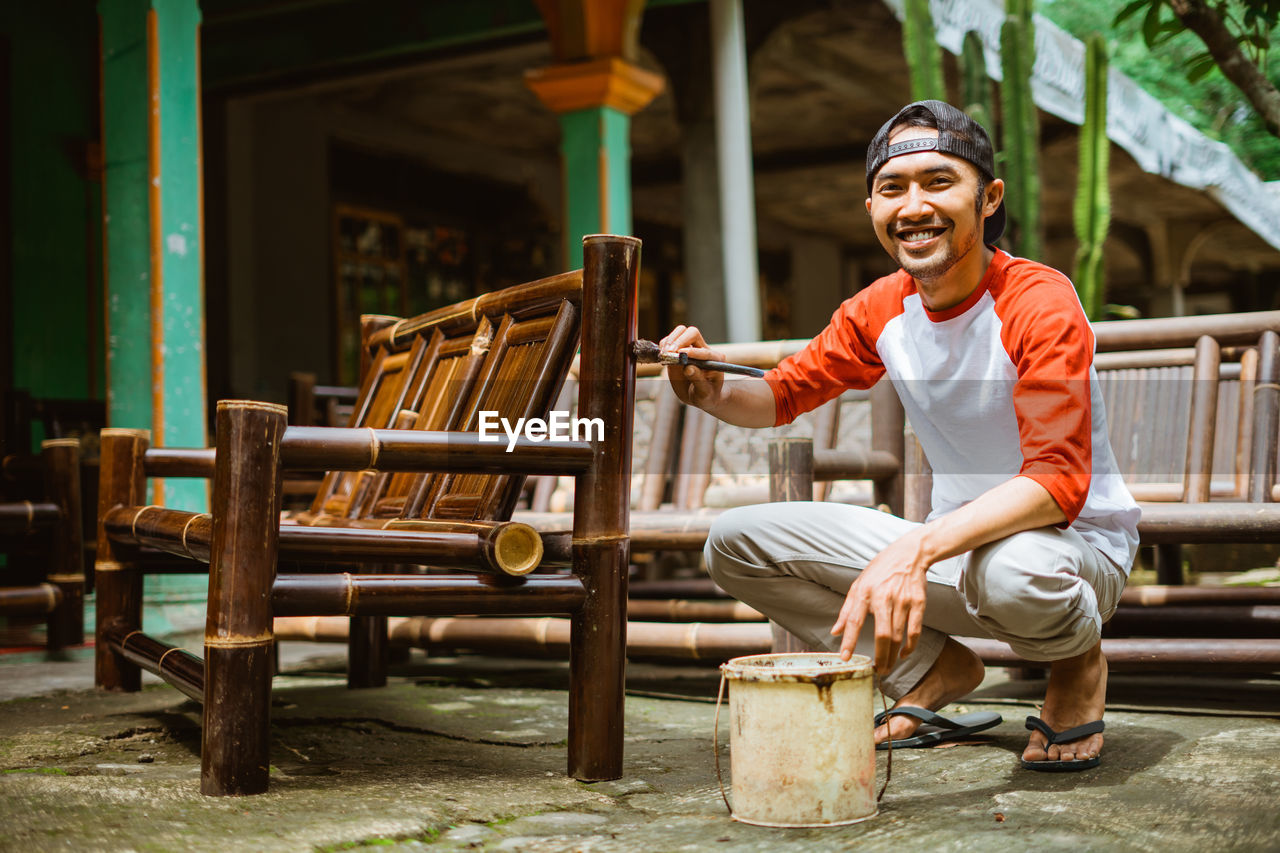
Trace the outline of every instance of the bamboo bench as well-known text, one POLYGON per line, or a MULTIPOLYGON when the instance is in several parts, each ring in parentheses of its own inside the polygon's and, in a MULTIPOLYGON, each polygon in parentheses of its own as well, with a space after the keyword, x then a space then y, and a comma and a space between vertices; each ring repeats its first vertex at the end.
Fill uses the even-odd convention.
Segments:
POLYGON ((100 497, 97 683, 107 689, 138 689, 140 669, 151 670, 203 705, 201 792, 210 795, 261 793, 268 785, 270 663, 274 616, 405 616, 506 613, 563 615, 571 619, 568 766, 570 776, 587 781, 621 776, 629 472, 639 240, 598 235, 584 239, 585 269, 482 297, 425 316, 382 325, 369 335, 370 366, 348 428, 286 426, 285 407, 247 401, 219 402, 215 452, 151 449, 140 430, 104 430, 100 497), (209 594, 204 660, 143 633, 139 615, 145 549, 156 549, 209 563, 209 594), (604 439, 547 444, 523 437, 512 447, 482 440, 476 430, 479 412, 491 409, 511 418, 544 412, 554 403, 581 328, 580 414, 604 422, 604 439), (576 493, 571 537, 540 539, 525 525, 507 521, 525 474, 574 474, 576 493), (142 506, 147 476, 207 475, 212 461, 212 515, 142 506), (282 472, 329 470, 310 510, 280 522, 282 472), (362 569, 392 562, 469 569, 467 574, 368 574, 362 569), (277 560, 355 565, 343 573, 276 574, 277 560), (570 563, 572 573, 530 574, 538 565, 570 563))
POLYGON ((40 457, 7 456, 3 461, 4 478, 11 484, 27 484, 24 489, 32 500, 0 500, 0 547, 12 557, 25 557, 5 566, 6 585, 0 588, 0 617, 46 617, 46 650, 55 651, 84 642, 84 606, 85 586, 81 481, 80 439, 60 438, 42 441, 40 457), (16 578, 24 567, 30 568, 40 578, 16 578))

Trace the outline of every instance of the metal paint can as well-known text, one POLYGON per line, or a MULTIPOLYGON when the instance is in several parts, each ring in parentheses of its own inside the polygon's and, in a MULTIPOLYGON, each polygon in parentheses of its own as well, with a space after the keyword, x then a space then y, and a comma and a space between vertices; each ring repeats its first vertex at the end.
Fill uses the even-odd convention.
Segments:
POLYGON ((734 658, 720 667, 729 684, 730 746, 732 766, 733 818, 744 823, 772 827, 816 827, 852 824, 877 815, 873 729, 873 669, 870 659, 859 654, 844 662, 837 654, 809 653, 758 655, 734 658))

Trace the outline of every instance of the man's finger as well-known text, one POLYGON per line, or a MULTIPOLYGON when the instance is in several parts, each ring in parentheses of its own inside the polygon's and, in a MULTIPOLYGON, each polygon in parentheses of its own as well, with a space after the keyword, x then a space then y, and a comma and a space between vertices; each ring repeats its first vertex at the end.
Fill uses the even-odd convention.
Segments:
POLYGON ((922 631, 923 608, 916 607, 911 609, 908 616, 905 639, 900 654, 903 659, 909 656, 915 649, 922 631))
POLYGON ((862 626, 867 614, 868 603, 865 598, 859 597, 854 602, 852 611, 847 618, 841 617, 844 621, 843 634, 840 652, 842 660, 849 660, 861 631, 862 626))

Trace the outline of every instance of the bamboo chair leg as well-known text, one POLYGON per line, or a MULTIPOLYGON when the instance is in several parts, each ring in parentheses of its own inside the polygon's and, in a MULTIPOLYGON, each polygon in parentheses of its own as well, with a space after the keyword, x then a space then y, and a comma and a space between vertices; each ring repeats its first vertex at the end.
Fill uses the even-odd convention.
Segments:
POLYGON ((386 687, 389 662, 388 622, 386 616, 351 616, 348 638, 348 676, 347 685, 349 689, 386 687))
POLYGON ((110 627, 119 627, 127 632, 141 630, 142 578, 135 565, 119 557, 118 550, 106 535, 102 520, 110 509, 121 506, 138 506, 145 503, 146 484, 144 458, 149 442, 149 433, 144 430, 109 428, 101 432, 97 543, 95 563, 96 608, 95 685, 100 689, 131 692, 141 689, 141 669, 110 650, 103 633, 110 627))
MULTIPOLYGON (((813 440, 806 438, 779 438, 771 441, 768 448, 770 502, 811 500, 813 493, 813 440)), ((805 653, 814 651, 805 641, 789 632, 782 626, 770 620, 772 635, 772 652, 777 653, 805 653)))
POLYGON ((601 419, 605 429, 591 468, 576 479, 573 540, 574 570, 587 588, 587 601, 571 622, 568 774, 582 781, 613 780, 622 776, 627 582, 629 558, 629 492, 635 393, 635 365, 629 350, 636 337, 639 240, 623 237, 590 236, 584 239, 584 299, 579 417, 601 419))
POLYGON ((208 611, 204 648, 206 669, 202 739, 201 793, 212 796, 260 794, 268 789, 270 691, 273 648, 271 590, 275 574, 281 498, 280 444, 288 412, 284 406, 246 401, 220 401, 217 410, 217 444, 213 506, 215 511, 210 556, 208 611))
POLYGON ((47 648, 52 651, 84 643, 84 590, 85 586, 83 532, 80 480, 80 444, 78 439, 53 439, 42 443, 47 495, 61 509, 61 519, 56 530, 48 581, 62 591, 62 603, 48 616, 47 648))

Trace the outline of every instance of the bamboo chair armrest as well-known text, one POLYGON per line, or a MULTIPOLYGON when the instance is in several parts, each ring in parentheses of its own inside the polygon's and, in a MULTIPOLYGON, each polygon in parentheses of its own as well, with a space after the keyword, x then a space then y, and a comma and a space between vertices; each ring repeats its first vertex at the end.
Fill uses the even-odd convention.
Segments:
POLYGON ((484 441, 477 432, 418 431, 385 429, 306 427, 288 427, 284 434, 281 446, 282 465, 287 469, 323 470, 535 474, 576 474, 586 470, 595 456, 593 443, 583 441, 540 442, 520 437, 511 445, 505 438, 484 441))

